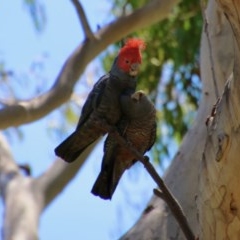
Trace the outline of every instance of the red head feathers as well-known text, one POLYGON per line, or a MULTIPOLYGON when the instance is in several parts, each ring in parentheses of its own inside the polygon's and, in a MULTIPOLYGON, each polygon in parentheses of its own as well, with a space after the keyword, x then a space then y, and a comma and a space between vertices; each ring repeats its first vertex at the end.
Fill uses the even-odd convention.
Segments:
POLYGON ((120 49, 118 56, 118 61, 117 63, 119 67, 120 68, 124 71, 126 72, 130 72, 131 68, 135 68, 135 66, 141 64, 141 50, 144 50, 145 48, 145 43, 143 40, 139 39, 131 38, 133 39, 128 39, 124 46, 120 49))

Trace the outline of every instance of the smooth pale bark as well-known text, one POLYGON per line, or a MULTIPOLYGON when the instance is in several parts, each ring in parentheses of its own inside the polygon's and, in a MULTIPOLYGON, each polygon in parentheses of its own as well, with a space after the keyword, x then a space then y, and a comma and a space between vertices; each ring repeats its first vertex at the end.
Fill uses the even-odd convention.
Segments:
MULTIPOLYGON (((211 114, 208 123, 208 132, 200 166, 198 204, 200 227, 200 239, 223 239, 236 240, 240 239, 240 160, 240 103, 240 23, 240 1, 230 1, 218 0, 219 9, 218 16, 219 27, 218 31, 214 31, 213 26, 211 32, 213 46, 217 42, 218 34, 225 30, 225 25, 232 30, 228 35, 224 46, 220 49, 216 49, 216 53, 224 60, 219 63, 219 72, 226 70, 225 66, 229 65, 231 75, 227 74, 224 80, 225 84, 224 90, 219 100, 211 114), (228 49, 232 50, 228 58, 221 57, 228 49), (231 24, 229 25, 225 24, 226 22, 222 10, 231 24)), ((208 16, 210 17, 213 10, 217 9, 216 4, 212 4, 209 8, 208 16)))
POLYGON ((90 146, 78 159, 74 164, 67 164, 58 158, 49 169, 39 177, 35 178, 23 175, 19 168, 14 161, 11 155, 11 151, 3 135, 0 133, 0 189, 4 204, 4 223, 2 227, 2 239, 7 240, 33 240, 38 239, 38 225, 40 216, 44 209, 63 189, 75 176, 89 154, 90 154, 96 143, 90 146))
POLYGON ((40 213, 41 204, 37 200, 38 196, 32 187, 32 183, 31 179, 23 176, 20 172, 18 167, 13 160, 12 156, 11 156, 9 147, 2 134, 0 136, 0 182, 1 192, 5 206, 2 239, 7 239, 11 240, 20 239, 32 240, 37 239, 38 225, 38 217, 40 213))
MULTIPOLYGON (((214 0, 210 0, 204 15, 205 25, 203 29, 201 45, 201 76, 203 84, 202 98, 194 124, 185 137, 180 148, 175 157, 165 176, 165 181, 178 200, 187 216, 192 228, 196 235, 201 240, 228 239, 234 240, 240 239, 240 223, 239 219, 240 195, 240 163, 239 159, 240 153, 240 135, 239 131, 240 121, 239 84, 240 76, 234 76, 233 73, 235 63, 236 75, 240 68, 239 61, 235 56, 239 56, 239 47, 234 45, 234 35, 231 26, 222 10, 222 5, 218 5, 214 0), (210 113, 216 114, 212 110, 214 105, 217 101, 218 97, 222 97, 215 117, 209 117, 210 113), (206 119, 210 121, 206 127, 206 119), (228 81, 229 85, 225 86, 228 81)), ((185 239, 175 220, 163 201, 154 196, 139 220, 121 239, 128 240, 163 239, 185 239)))
POLYGON ((13 104, 9 104, 0 110, 0 129, 4 129, 13 126, 17 126, 37 120, 45 116, 55 109, 59 107, 70 99, 75 85, 89 62, 104 50, 108 46, 113 43, 122 39, 129 34, 142 28, 147 27, 164 19, 171 13, 173 7, 179 0, 152 0, 144 6, 125 16, 119 18, 102 28, 94 34, 96 38, 90 39, 86 38, 75 50, 66 61, 55 81, 52 87, 46 92, 27 101, 19 101, 13 104))

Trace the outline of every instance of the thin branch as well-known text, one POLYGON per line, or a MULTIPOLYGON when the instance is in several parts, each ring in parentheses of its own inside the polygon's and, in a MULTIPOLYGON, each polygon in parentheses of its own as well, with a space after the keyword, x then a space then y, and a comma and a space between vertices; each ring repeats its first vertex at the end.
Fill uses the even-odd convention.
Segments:
POLYGON ((85 13, 81 3, 77 0, 71 0, 73 4, 74 5, 79 19, 81 24, 86 38, 91 40, 95 39, 95 37, 91 29, 85 13))
POLYGON ((194 240, 196 239, 194 234, 189 224, 181 206, 170 191, 165 184, 163 180, 158 174, 151 163, 149 161, 148 157, 144 156, 142 160, 141 158, 140 160, 158 186, 161 190, 162 191, 156 194, 161 194, 160 197, 163 199, 170 209, 173 215, 177 221, 185 236, 187 240, 194 240))
POLYGON ((165 184, 163 180, 156 171, 153 166, 150 162, 148 157, 141 154, 129 143, 121 136, 119 134, 115 127, 111 127, 105 122, 101 120, 102 121, 98 121, 99 127, 103 128, 109 132, 109 134, 112 134, 115 138, 121 145, 125 147, 132 152, 135 156, 144 166, 150 175, 156 183, 160 189, 161 191, 159 196, 164 200, 170 209, 173 215, 177 221, 185 236, 187 240, 194 240, 196 239, 192 230, 191 229, 186 217, 180 205, 165 184))
POLYGON ((153 189, 153 193, 157 196, 165 201, 164 196, 164 195, 161 190, 157 189, 153 189))
POLYGON ((83 72, 87 64, 106 48, 108 45, 121 39, 125 36, 137 30, 151 25, 167 17, 178 0, 151 0, 148 4, 128 15, 120 18, 95 33, 96 39, 90 41, 86 41, 79 45, 77 49, 67 59, 51 89, 41 95, 27 101, 21 101, 6 107, 0 109, 0 129, 4 129, 13 126, 17 126, 37 120, 43 117, 70 99, 74 87, 80 76, 83 72))
POLYGON ((2 215, 1 233, 0 236, 1 239, 38 239, 38 233, 37 229, 38 229, 41 204, 41 197, 33 185, 33 179, 29 177, 24 176, 21 172, 19 167, 15 162, 12 155, 11 156, 11 151, 2 133, 0 133, 0 193, 3 201, 4 207, 4 212, 2 215))

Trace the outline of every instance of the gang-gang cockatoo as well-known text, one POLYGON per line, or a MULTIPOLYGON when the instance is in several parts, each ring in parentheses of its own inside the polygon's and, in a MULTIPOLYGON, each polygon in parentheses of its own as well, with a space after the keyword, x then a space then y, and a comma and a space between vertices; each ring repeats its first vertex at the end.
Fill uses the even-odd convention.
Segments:
MULTIPOLYGON (((144 93, 143 91, 138 91, 132 94, 121 95, 121 107, 123 114, 120 121, 117 125, 117 129, 120 135, 127 141, 141 154, 143 154, 149 150, 150 150, 156 139, 156 111, 153 104, 144 93)), ((136 157, 126 146, 122 146, 113 135, 109 133, 104 145, 104 153, 101 170, 95 182, 91 192, 95 195, 103 199, 111 199, 114 192, 121 177, 125 170, 129 168, 137 161, 136 157)))
POLYGON ((106 134, 106 130, 103 129, 97 124, 98 120, 104 120, 109 125, 113 126, 117 123, 121 116, 120 99, 121 94, 134 92, 136 88, 136 80, 142 60, 141 52, 145 47, 144 40, 132 38, 127 40, 124 46, 120 50, 117 57, 116 57, 109 73, 103 76, 98 80, 89 94, 85 103, 82 109, 81 115, 75 131, 58 146, 55 149, 55 154, 67 162, 72 162, 92 143, 102 135, 106 134))

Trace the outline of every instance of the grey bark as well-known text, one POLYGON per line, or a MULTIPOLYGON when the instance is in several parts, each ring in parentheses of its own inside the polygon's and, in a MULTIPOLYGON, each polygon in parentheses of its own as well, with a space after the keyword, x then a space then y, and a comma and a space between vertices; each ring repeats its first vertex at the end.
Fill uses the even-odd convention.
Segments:
MULTIPOLYGON (((206 9, 203 9, 205 24, 203 28, 201 44, 201 77, 203 85, 202 97, 195 121, 193 125, 186 135, 174 159, 165 176, 165 181, 180 203, 184 210, 194 232, 200 240, 216 239, 239 239, 240 225, 239 217, 240 197, 239 189, 240 175, 239 156, 240 152, 239 143, 239 124, 240 120, 239 101, 240 94, 239 89, 239 62, 239 32, 239 1, 218 1, 210 0, 206 9), (212 106, 216 104, 216 109, 212 106)), ((154 196, 148 204, 148 211, 144 212, 138 221, 121 239, 125 240, 166 239, 185 239, 179 227, 163 201, 154 196)))

